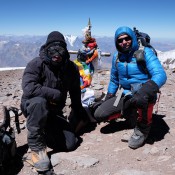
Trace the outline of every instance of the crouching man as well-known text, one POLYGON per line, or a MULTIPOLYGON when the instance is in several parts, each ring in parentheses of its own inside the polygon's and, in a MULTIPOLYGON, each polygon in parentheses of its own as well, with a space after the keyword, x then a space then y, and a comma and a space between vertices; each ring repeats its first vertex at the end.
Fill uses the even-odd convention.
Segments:
POLYGON ((150 47, 144 47, 144 50, 139 50, 139 44, 136 36, 133 30, 128 27, 124 26, 125 27, 120 27, 116 30, 114 39, 115 43, 116 50, 117 50, 113 57, 112 64, 110 79, 108 90, 105 101, 96 109, 94 116, 99 121, 110 120, 121 116, 126 118, 127 123, 131 123, 134 128, 133 134, 130 138, 128 144, 129 148, 135 149, 141 147, 145 142, 150 131, 152 122, 152 117, 153 107, 156 102, 157 94, 160 88, 166 83, 167 77, 165 72, 159 60, 156 55, 150 47), (140 55, 140 51, 142 53, 145 65, 139 64, 137 57, 140 55), (118 91, 118 97, 115 96, 118 91), (145 67, 146 71, 142 68, 145 67))
POLYGON ((46 147, 50 147, 56 150, 72 150, 76 147, 77 139, 72 128, 63 115, 62 111, 65 106, 68 91, 71 99, 71 107, 77 120, 86 120, 86 113, 81 103, 80 77, 79 72, 75 64, 69 59, 69 55, 64 37, 61 33, 57 31, 52 31, 48 36, 46 42, 40 49, 39 56, 30 61, 27 65, 23 75, 22 82, 23 95, 21 101, 21 108, 24 114, 27 118, 27 122, 28 136, 27 136, 29 148, 31 149, 31 158, 33 162, 35 168, 39 171, 45 171, 49 170, 50 165, 50 161, 48 157, 46 147))

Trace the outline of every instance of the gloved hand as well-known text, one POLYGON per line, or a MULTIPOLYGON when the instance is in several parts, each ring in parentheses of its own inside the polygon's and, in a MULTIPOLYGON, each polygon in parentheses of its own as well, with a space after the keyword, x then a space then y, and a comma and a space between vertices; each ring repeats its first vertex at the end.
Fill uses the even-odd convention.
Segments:
POLYGON ((52 105, 56 105, 55 106, 59 104, 54 101, 50 101, 48 102, 52 105))
POLYGON ((88 115, 85 109, 83 108, 85 107, 81 107, 79 108, 73 109, 74 117, 75 115, 76 119, 86 121, 89 119, 88 115))
POLYGON ((108 93, 107 92, 105 99, 105 101, 115 96, 114 94, 108 93))
POLYGON ((159 91, 159 87, 158 86, 153 80, 150 80, 143 84, 143 85, 133 96, 130 101, 131 101, 132 104, 139 108, 144 108, 144 106, 148 105, 149 102, 154 100, 156 96, 156 95, 159 91))
POLYGON ((50 104, 55 106, 60 105, 60 103, 62 100, 62 95, 60 93, 60 97, 56 99, 53 99, 49 100, 49 102, 50 104))
POLYGON ((63 99, 62 93, 61 90, 51 88, 47 87, 44 87, 44 88, 43 92, 44 90, 49 93, 45 94, 47 95, 48 102, 53 105, 59 105, 60 103, 63 99))

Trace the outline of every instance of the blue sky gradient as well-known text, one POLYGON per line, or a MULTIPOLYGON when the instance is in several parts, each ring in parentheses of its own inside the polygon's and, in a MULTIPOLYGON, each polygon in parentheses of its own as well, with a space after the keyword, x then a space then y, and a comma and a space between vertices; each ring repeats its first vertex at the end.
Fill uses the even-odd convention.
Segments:
POLYGON ((21 35, 46 35, 52 31, 57 30, 61 32, 65 35, 69 34, 81 36, 83 35, 82 29, 87 25, 89 17, 91 19, 92 27, 92 35, 101 36, 114 36, 115 30, 119 27, 124 25, 131 27, 131 28, 135 26, 141 31, 149 33, 150 36, 156 38, 175 38, 175 22, 174 18, 175 14, 175 0, 110 0, 106 1, 98 0, 90 0, 86 1, 80 0, 20 0, 0 0, 0 35, 8 34, 21 35))

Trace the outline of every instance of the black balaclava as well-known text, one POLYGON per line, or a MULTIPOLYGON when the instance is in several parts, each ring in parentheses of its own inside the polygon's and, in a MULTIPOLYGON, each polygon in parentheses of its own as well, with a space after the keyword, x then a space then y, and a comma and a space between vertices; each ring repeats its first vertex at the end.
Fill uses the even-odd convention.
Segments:
POLYGON ((51 66, 58 67, 58 68, 64 65, 69 58, 70 57, 67 49, 67 45, 65 41, 64 37, 61 33, 57 31, 52 31, 54 32, 51 32, 48 36, 45 44, 44 47, 45 52, 47 56, 48 61, 50 62, 51 66), (57 56, 55 55, 60 55, 62 57, 62 61, 58 62, 53 61, 52 58, 53 56, 57 56))

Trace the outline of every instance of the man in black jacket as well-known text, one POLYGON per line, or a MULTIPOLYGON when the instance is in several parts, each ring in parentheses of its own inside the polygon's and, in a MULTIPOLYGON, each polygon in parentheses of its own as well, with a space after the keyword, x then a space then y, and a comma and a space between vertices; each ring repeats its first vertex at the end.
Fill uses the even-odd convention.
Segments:
POLYGON ((61 33, 57 31, 52 31, 48 36, 45 44, 41 47, 39 57, 35 58, 28 63, 25 70, 23 75, 22 82, 23 95, 21 101, 21 108, 24 114, 27 118, 27 122, 28 136, 27 136, 29 148, 30 148, 32 152, 32 156, 31 158, 35 167, 39 171, 47 171, 50 165, 50 161, 47 155, 46 147, 48 146, 54 149, 72 150, 76 147, 77 139, 69 124, 64 117, 62 111, 65 106, 68 91, 71 99, 71 107, 75 117, 76 115, 76 120, 82 121, 80 120, 86 121, 86 112, 82 106, 81 101, 80 79, 79 72, 76 66, 73 62, 69 60, 69 55, 64 37, 61 33))

